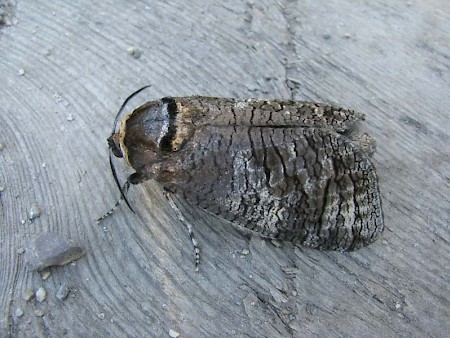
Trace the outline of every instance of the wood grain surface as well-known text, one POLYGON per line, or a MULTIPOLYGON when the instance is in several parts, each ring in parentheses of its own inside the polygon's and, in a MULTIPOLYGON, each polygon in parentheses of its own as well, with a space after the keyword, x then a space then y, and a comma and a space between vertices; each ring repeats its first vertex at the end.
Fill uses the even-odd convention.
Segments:
POLYGON ((450 93, 450 5, 447 0, 379 1, 310 0, 212 1, 28 1, 18 0, 0 27, 0 207, 0 336, 25 337, 168 337, 170 329, 185 337, 446 337, 450 331, 449 245, 450 191, 450 93), (335 103, 367 114, 366 129, 377 139, 378 149, 375 155, 387 228, 379 241, 354 253, 322 252, 282 243, 272 243, 247 234, 180 201, 180 207, 194 226, 202 253, 200 273, 194 272, 192 243, 155 181, 132 189, 129 195, 137 215, 123 207, 98 226, 94 220, 111 207, 119 196, 109 170, 106 141, 119 106, 131 92, 148 83, 152 86, 131 105, 165 96, 209 95, 229 97, 290 98, 335 103), (26 271, 23 248, 41 233, 55 233, 78 242, 86 251, 86 256, 67 266, 50 268, 51 276, 44 281, 41 273, 26 271), (46 301, 24 300, 28 289, 36 290, 42 286, 48 292, 46 301), (54 296, 62 283, 70 287, 69 297, 61 301, 54 296), (42 215, 31 222, 26 215, 33 204, 41 207, 42 215))

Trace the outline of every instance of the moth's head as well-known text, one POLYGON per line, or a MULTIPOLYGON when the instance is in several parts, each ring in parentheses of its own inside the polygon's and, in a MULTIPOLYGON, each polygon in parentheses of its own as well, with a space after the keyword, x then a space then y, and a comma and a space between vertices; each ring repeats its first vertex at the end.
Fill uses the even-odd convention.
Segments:
POLYGON ((160 100, 147 102, 128 115, 123 118, 118 132, 115 132, 108 140, 110 148, 115 156, 120 157, 124 156, 130 166, 139 171, 143 168, 162 162, 169 156, 179 151, 188 138, 192 135, 185 131, 193 129, 184 124, 184 119, 180 117, 180 112, 181 106, 177 106, 176 100, 172 98, 164 98, 160 100))
POLYGON ((121 158, 123 157, 123 153, 122 153, 120 145, 119 134, 117 133, 113 133, 107 140, 109 148, 116 157, 121 158))

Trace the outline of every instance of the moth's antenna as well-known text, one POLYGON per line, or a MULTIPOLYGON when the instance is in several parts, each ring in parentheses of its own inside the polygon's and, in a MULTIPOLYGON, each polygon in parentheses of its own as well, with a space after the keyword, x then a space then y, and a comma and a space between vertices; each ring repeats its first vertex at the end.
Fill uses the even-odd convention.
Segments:
POLYGON ((112 150, 110 150, 109 153, 109 161, 111 170, 115 181, 118 187, 121 194, 121 198, 125 201, 130 210, 134 213, 136 213, 135 212, 128 201, 122 188, 118 179, 115 168, 112 161, 112 150))
MULTIPOLYGON (((134 214, 135 212, 128 201, 122 188, 118 179, 116 171, 112 161, 112 149, 110 146, 109 157, 109 161, 112 174, 121 194, 122 199, 126 202, 127 205, 134 214)), ((113 129, 112 131, 112 135, 114 135, 115 134, 118 121, 123 110, 127 103, 135 96, 145 89, 150 87, 152 85, 148 85, 143 87, 136 91, 126 98, 119 110, 114 121, 113 129)))

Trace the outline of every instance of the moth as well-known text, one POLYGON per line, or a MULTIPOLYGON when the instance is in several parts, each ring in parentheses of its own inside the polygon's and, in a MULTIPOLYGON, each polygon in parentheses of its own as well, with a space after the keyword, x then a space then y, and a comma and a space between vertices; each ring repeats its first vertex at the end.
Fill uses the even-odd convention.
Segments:
MULTIPOLYGON (((366 118, 363 114, 336 106, 312 102, 284 100, 240 99, 193 96, 189 97, 167 97, 145 103, 119 121, 119 113, 116 118, 112 134, 108 139, 110 154, 123 158, 135 172, 129 176, 121 189, 122 199, 129 205, 125 195, 130 185, 153 179, 160 183, 168 194, 180 196, 190 204, 269 238, 299 243, 316 249, 345 251, 357 249, 375 241, 384 229, 383 215, 376 171, 371 159, 375 149, 375 142, 370 135, 358 131, 358 125, 366 118)), ((199 260, 199 250, 190 225, 188 229, 195 247, 197 268, 199 260)), ((171 205, 176 211, 181 220, 185 220, 171 199, 171 205)), ((117 175, 112 170, 117 183, 117 175)))

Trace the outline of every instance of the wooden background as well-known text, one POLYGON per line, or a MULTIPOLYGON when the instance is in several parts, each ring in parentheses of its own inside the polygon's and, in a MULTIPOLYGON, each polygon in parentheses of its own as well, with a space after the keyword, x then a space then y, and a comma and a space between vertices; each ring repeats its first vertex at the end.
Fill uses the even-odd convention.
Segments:
POLYGON ((30 1, 18 0, 8 25, 0 26, 0 142, 5 146, 0 152, 0 223, 0 336, 27 337, 121 337, 168 336, 171 329, 186 337, 234 336, 239 337, 377 337, 442 337, 450 335, 449 269, 450 161, 449 133, 450 79, 450 4, 447 0, 377 1, 314 0, 182 1, 30 1), (134 104, 164 96, 205 95, 232 97, 289 98, 336 103, 368 114, 366 128, 377 140, 378 148, 375 159, 379 174, 386 226, 383 237, 373 245, 352 253, 320 252, 283 243, 280 248, 255 236, 250 238, 226 223, 186 207, 185 214, 193 223, 202 251, 201 273, 194 273, 192 248, 188 235, 163 197, 160 189, 153 182, 133 189, 130 195, 137 216, 123 208, 99 226, 94 222, 119 196, 109 170, 106 141, 115 115, 124 98, 144 84, 153 85, 134 104), (74 265, 51 268, 51 277, 44 282, 39 273, 26 271, 22 250, 35 236, 49 231, 78 241, 88 253, 74 265), (24 301, 24 291, 42 286, 49 292, 46 302, 24 301), (72 288, 67 300, 58 301, 54 293, 63 282, 72 288), (24 221, 33 203, 42 208, 42 215, 33 222, 24 221), (129 54, 130 46, 142 51, 140 59, 129 54), (35 316, 35 309, 44 312, 42 317, 35 316), (17 317, 17 308, 25 313, 17 317))

